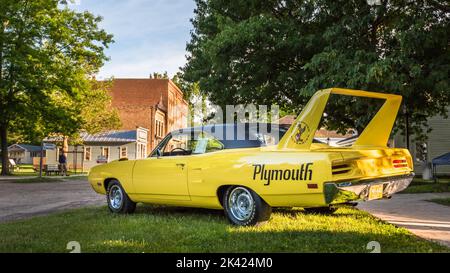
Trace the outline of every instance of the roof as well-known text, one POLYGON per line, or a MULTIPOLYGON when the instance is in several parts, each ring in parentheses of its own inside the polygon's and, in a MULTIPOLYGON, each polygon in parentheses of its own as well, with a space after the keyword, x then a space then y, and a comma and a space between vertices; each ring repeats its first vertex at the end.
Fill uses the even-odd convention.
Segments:
POLYGON ((287 115, 277 120, 275 123, 281 124, 285 124, 289 125, 293 124, 297 116, 291 115, 287 115))
POLYGON ((264 145, 265 140, 261 138, 261 134, 266 135, 265 132, 279 140, 286 133, 288 126, 266 123, 232 123, 228 124, 215 124, 193 127, 176 130, 172 131, 171 134, 182 134, 191 133, 206 132, 212 135, 216 138, 221 141, 225 149, 259 147, 264 145), (241 131, 239 126, 244 126, 245 129, 241 131))
POLYGON ((247 132, 249 128, 254 129, 256 129, 258 126, 263 128, 267 125, 268 130, 274 129, 276 130, 277 129, 285 131, 285 130, 289 129, 289 126, 280 124, 262 123, 227 123, 223 124, 212 124, 200 126, 190 127, 179 129, 172 131, 172 133, 179 133, 193 131, 209 131, 213 133, 216 131, 214 130, 223 129, 233 129, 243 125, 246 128, 247 132))
POLYGON ((445 154, 444 154, 433 159, 432 160, 432 164, 435 165, 450 165, 450 152, 445 154))
POLYGON ((93 134, 83 133, 80 134, 81 138, 84 143, 94 142, 115 143, 124 143, 135 142, 137 139, 137 132, 136 130, 132 130, 130 131, 110 131, 97 134, 93 134))
MULTIPOLYGON (((80 133, 80 137, 82 142, 87 143, 129 143, 137 141, 137 130, 112 130, 114 131, 109 131, 96 134, 91 134, 84 132, 80 133)), ((46 142, 58 142, 62 141, 62 138, 57 136, 58 137, 48 137, 43 140, 46 142)))
POLYGON ((342 138, 346 139, 351 137, 355 135, 353 134, 352 133, 351 135, 350 130, 345 135, 341 134, 334 130, 328 130, 324 128, 317 129, 315 137, 328 138, 342 138))
POLYGON ((29 152, 39 152, 41 149, 41 147, 39 146, 27 144, 14 144, 8 147, 8 151, 9 150, 13 147, 16 146, 25 150, 29 152))

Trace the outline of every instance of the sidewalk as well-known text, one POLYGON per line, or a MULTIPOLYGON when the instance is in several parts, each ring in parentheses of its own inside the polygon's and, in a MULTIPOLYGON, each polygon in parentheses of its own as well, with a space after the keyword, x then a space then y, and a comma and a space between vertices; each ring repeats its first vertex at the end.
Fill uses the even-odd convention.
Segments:
MULTIPOLYGON (((21 180, 25 180, 37 178, 39 177, 37 175, 29 176, 24 175, 22 176, 0 176, 0 182, 4 182, 21 180)), ((47 179, 47 178, 51 179, 53 178, 58 179, 62 179, 74 177, 88 176, 85 174, 72 174, 74 175, 66 176, 44 176, 42 177, 47 179)))
POLYGON ((450 207, 427 201, 428 200, 439 198, 450 198, 450 193, 425 193, 421 194, 400 194, 394 195, 392 199, 388 200, 379 200, 367 202, 361 202, 357 208, 364 210, 381 219, 397 226, 404 227, 411 231, 414 234, 420 237, 437 242, 450 247, 450 207))

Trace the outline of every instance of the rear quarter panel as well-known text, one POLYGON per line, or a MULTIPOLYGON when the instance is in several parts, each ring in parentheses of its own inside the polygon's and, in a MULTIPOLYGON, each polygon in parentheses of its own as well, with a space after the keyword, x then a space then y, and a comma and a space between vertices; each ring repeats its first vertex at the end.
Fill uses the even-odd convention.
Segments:
POLYGON ((192 158, 189 164, 188 179, 190 194, 193 202, 202 202, 206 203, 213 200, 217 202, 217 191, 219 187, 227 185, 240 185, 250 188, 263 198, 268 204, 275 207, 294 206, 319 206, 325 204, 323 193, 323 182, 331 180, 331 163, 334 157, 341 159, 340 153, 298 151, 300 150, 280 151, 262 148, 254 148, 250 149, 243 149, 229 150, 208 154, 200 155, 192 158), (313 185, 308 188, 308 184, 313 185))

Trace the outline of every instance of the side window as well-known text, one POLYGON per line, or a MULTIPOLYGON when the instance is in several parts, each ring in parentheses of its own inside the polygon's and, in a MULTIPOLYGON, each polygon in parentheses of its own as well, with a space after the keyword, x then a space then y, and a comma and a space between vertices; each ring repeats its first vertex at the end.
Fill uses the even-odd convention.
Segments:
POLYGON ((198 135, 195 145, 195 149, 192 152, 192 154, 201 154, 213 152, 223 150, 224 146, 219 140, 214 137, 203 132, 199 134, 198 135))
POLYGON ((224 146, 219 140, 214 137, 203 132, 197 133, 187 133, 181 134, 169 135, 169 138, 164 139, 151 155, 153 157, 157 157, 157 149, 161 150, 161 156, 184 156, 188 155, 203 154, 223 150, 224 146))
POLYGON ((156 158, 158 150, 161 152, 161 156, 182 156, 191 155, 192 151, 195 146, 195 138, 192 138, 190 134, 169 134, 158 146, 153 152, 151 156, 156 158))

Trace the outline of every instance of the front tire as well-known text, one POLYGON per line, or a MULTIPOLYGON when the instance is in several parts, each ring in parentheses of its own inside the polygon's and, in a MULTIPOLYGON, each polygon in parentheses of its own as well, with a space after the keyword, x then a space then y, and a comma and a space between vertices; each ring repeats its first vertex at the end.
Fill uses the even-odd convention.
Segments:
POLYGON ((230 187, 224 192, 223 204, 227 217, 232 224, 240 226, 251 226, 260 224, 270 219, 271 211, 271 207, 253 191, 247 188, 240 186, 233 186, 235 187, 230 187))
POLYGON ((108 205, 110 211, 114 213, 125 214, 130 214, 134 212, 136 208, 136 203, 131 200, 121 185, 117 180, 113 180, 108 185, 106 197, 108 205))

